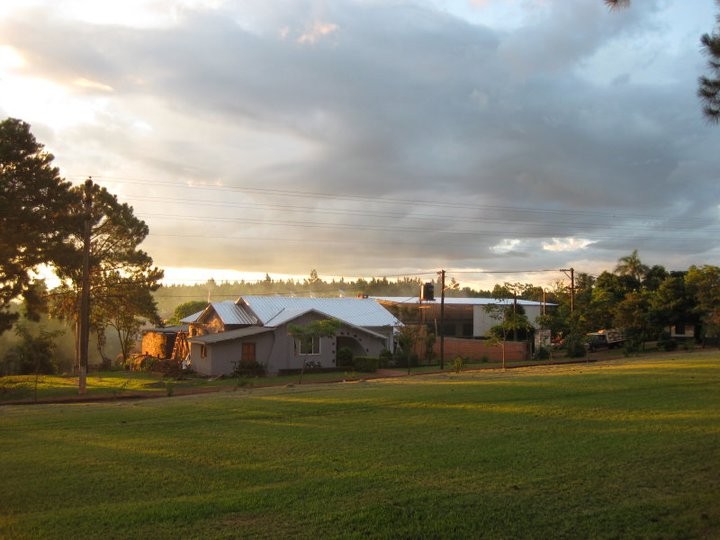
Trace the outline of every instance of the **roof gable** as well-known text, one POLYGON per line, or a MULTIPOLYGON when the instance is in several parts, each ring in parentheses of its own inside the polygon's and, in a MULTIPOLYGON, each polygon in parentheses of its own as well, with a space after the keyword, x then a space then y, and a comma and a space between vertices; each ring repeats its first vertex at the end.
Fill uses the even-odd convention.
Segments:
POLYGON ((238 305, 249 308, 260 324, 267 326, 277 326, 295 318, 309 311, 314 310, 328 317, 337 319, 349 324, 359 327, 390 327, 399 326, 403 324, 386 309, 373 299, 345 298, 318 298, 271 296, 243 296, 238 301, 238 305))
POLYGON ((180 321, 184 323, 199 323, 206 322, 211 316, 213 312, 217 315, 224 325, 254 325, 258 322, 255 317, 240 305, 233 301, 223 301, 221 302, 212 302, 203 310, 187 317, 180 321))

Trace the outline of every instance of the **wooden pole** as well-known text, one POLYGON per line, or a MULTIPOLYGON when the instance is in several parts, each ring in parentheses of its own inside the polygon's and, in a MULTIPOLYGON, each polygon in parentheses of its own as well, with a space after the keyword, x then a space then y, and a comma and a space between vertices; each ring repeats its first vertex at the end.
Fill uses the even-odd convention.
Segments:
POLYGON ((82 282, 79 323, 80 328, 79 331, 80 336, 79 341, 79 394, 85 394, 87 387, 88 355, 90 318, 90 253, 91 231, 92 190, 93 184, 92 179, 88 178, 85 183, 84 200, 84 218, 82 266, 82 282))
POLYGON ((440 316, 440 364, 441 370, 445 369, 444 368, 444 326, 445 320, 444 316, 445 310, 444 311, 445 287, 445 270, 440 270, 441 282, 441 293, 440 316))

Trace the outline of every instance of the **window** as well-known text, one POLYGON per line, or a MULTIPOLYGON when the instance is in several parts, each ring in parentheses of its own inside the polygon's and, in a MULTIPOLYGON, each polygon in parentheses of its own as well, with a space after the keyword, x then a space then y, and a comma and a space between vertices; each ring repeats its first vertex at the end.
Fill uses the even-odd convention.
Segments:
POLYGON ((303 336, 296 339, 295 343, 296 351, 301 355, 319 355, 320 353, 319 338, 315 336, 303 336))
POLYGON ((200 349, 200 354, 201 358, 206 358, 207 356, 207 349, 205 344, 201 344, 200 349))

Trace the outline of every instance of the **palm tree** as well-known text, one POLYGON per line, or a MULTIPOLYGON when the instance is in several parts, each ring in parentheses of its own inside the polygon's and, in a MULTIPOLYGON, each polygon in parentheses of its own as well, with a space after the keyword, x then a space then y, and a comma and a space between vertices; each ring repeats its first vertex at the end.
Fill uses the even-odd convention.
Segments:
POLYGON ((647 274, 649 267, 643 264, 639 258, 637 248, 632 253, 632 254, 619 259, 615 270, 615 274, 629 276, 641 283, 643 277, 647 274))

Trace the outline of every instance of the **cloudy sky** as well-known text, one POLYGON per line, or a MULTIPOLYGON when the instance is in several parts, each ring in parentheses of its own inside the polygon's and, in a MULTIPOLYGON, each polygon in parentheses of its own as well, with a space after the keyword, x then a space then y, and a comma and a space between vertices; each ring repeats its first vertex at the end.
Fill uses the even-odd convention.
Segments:
POLYGON ((637 249, 643 262, 682 270, 693 264, 719 264, 720 128, 704 121, 696 94, 697 77, 707 72, 698 37, 713 30, 716 5, 712 0, 635 0, 630 9, 610 13, 601 0, 107 0, 1 0, 0 5, 0 116, 22 118, 52 153, 64 177, 78 184, 89 176, 133 206, 152 231, 143 246, 172 280, 230 279, 236 277, 308 275, 356 277, 418 275, 444 268, 461 283, 558 280, 562 273, 524 275, 519 272, 572 267, 593 274, 613 268, 617 259, 637 249))

